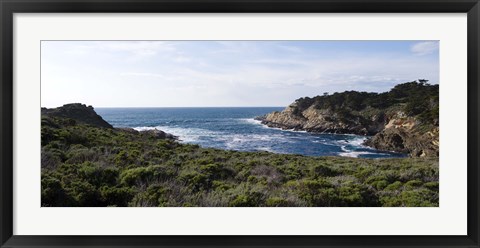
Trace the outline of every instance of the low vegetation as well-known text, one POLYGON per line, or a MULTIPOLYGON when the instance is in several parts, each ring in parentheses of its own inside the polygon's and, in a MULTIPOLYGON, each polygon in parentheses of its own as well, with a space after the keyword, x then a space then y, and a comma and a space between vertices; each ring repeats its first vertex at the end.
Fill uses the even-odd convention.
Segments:
POLYGON ((196 145, 182 144, 175 141, 118 129, 98 127, 78 122, 74 119, 42 115, 42 206, 127 206, 150 207, 168 206, 249 207, 255 206, 280 207, 313 206, 326 207, 333 206, 344 207, 367 206, 438 206, 438 158, 370 159, 331 157, 311 157, 260 152, 242 152, 203 148, 196 145))

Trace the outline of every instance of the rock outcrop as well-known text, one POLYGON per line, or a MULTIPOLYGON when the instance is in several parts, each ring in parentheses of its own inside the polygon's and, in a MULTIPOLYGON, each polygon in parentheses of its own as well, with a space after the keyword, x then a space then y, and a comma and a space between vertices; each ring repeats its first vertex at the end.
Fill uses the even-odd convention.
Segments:
POLYGON ((281 112, 276 111, 263 116, 258 117, 255 119, 262 121, 262 123, 270 127, 293 130, 303 130, 311 132, 322 133, 352 134, 365 135, 372 135, 377 133, 383 129, 384 115, 376 115, 368 119, 361 116, 355 116, 349 120, 340 114, 330 109, 319 109, 317 106, 313 105, 302 111, 298 111, 297 104, 293 103, 281 112))
MULTIPOLYGON (((86 106, 85 104, 77 103, 70 104, 66 104, 61 107, 49 109, 45 108, 41 108, 41 112, 42 116, 59 118, 67 121, 63 121, 64 124, 72 125, 81 124, 85 124, 97 127, 104 128, 115 129, 116 131, 130 133, 130 134, 141 135, 145 137, 151 137, 157 139, 167 139, 176 140, 179 138, 173 135, 157 129, 141 131, 138 131, 132 128, 125 127, 121 127, 115 128, 110 124, 104 120, 101 116, 97 114, 92 106, 86 106)), ((41 120, 43 124, 55 125, 55 123, 48 119, 41 120)))
POLYGON ((100 116, 95 112, 93 106, 86 106, 85 104, 77 103, 70 104, 66 104, 61 107, 49 109, 45 108, 40 109, 42 115, 59 117, 72 119, 80 123, 86 124, 99 127, 108 128, 113 128, 113 126, 107 122, 100 116))
POLYGON ((165 132, 157 129, 152 129, 154 130, 148 130, 140 131, 140 133, 141 135, 153 137, 159 139, 178 139, 178 136, 175 136, 171 134, 165 132))
POLYGON ((391 91, 382 94, 350 91, 341 93, 335 93, 331 95, 326 94, 312 98, 300 98, 280 112, 276 111, 256 118, 269 127, 293 130, 302 130, 310 132, 367 135, 372 136, 364 144, 379 150, 407 153, 413 157, 438 156, 439 150, 438 103, 438 85, 430 85, 423 83, 411 82, 395 86, 391 91))
POLYGON ((132 128, 124 127, 120 127, 115 129, 120 130, 122 130, 121 131, 137 135, 141 135, 146 137, 150 137, 158 139, 165 139, 178 140, 178 136, 173 135, 157 129, 155 128, 151 130, 146 130, 138 131, 132 128))
POLYGON ((380 150, 401 152, 404 153, 409 153, 413 157, 439 157, 439 131, 438 127, 425 133, 417 132, 402 128, 386 128, 371 138, 366 140, 365 144, 380 150))

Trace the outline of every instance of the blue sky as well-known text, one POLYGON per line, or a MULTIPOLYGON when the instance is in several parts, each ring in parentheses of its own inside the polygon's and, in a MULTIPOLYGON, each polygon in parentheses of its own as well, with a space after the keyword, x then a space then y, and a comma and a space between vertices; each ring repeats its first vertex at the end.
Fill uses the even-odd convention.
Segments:
POLYGON ((301 97, 351 90, 374 92, 382 92, 387 91, 396 84, 421 79, 428 79, 433 84, 439 83, 439 41, 41 41, 41 66, 42 107, 57 107, 66 103, 79 102, 96 107, 191 107, 214 106, 286 106, 301 97))

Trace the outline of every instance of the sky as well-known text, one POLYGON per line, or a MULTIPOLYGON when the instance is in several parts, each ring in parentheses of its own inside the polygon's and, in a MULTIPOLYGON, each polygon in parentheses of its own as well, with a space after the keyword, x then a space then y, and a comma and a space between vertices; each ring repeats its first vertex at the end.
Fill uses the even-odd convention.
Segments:
POLYGON ((287 106, 297 98, 351 90, 373 92, 385 92, 397 84, 426 78, 432 84, 439 84, 439 41, 41 41, 41 95, 42 107, 57 107, 67 103, 79 102, 96 107, 212 107, 257 106, 287 106))

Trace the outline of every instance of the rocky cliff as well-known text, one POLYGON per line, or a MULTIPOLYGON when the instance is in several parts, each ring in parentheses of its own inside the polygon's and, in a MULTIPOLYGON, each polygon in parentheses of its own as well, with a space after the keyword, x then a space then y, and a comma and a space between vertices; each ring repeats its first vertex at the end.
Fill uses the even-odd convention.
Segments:
POLYGON ((132 128, 115 128, 94 111, 94 107, 79 103, 74 103, 70 104, 66 104, 60 107, 51 109, 45 108, 41 108, 42 122, 42 132, 47 133, 43 128, 53 127, 57 129, 60 129, 66 126, 74 126, 78 124, 84 124, 96 127, 112 129, 117 132, 124 132, 149 138, 160 139, 167 139, 176 140, 178 137, 157 129, 150 130, 138 131, 132 128))
POLYGON ((256 118, 269 127, 298 130, 321 133, 354 134, 372 136, 364 144, 380 150, 408 153, 411 157, 430 156, 438 156, 439 142, 438 111, 439 107, 438 98, 438 85, 429 85, 424 82, 420 83, 416 81, 397 85, 387 93, 373 93, 349 91, 313 97, 300 98, 280 112, 276 111, 256 118))
POLYGON ((95 112, 93 106, 86 106, 85 104, 77 103, 70 104, 66 104, 61 107, 49 109, 45 108, 40 109, 42 115, 59 117, 72 119, 79 123, 86 124, 99 127, 108 128, 113 128, 113 126, 107 122, 100 116, 95 112))

